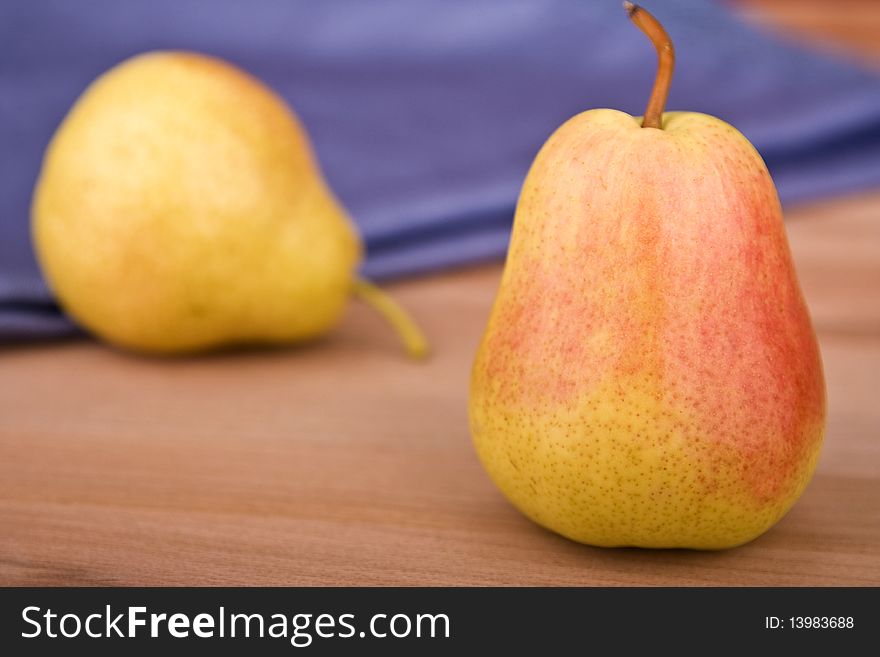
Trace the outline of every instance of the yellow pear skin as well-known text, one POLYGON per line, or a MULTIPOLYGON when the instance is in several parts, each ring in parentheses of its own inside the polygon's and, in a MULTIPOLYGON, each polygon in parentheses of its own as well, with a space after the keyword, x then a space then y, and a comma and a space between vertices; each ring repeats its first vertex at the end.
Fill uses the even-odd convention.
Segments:
POLYGON ((800 497, 815 468, 825 428, 825 385, 816 339, 794 270, 775 187, 759 154, 739 132, 719 119, 696 113, 663 113, 652 118, 659 127, 642 127, 646 120, 602 108, 577 115, 557 130, 540 150, 522 187, 503 279, 472 371, 468 417, 476 450, 490 477, 517 508, 537 523, 573 540, 597 546, 717 549, 744 544, 772 527, 800 497))
POLYGON ((299 342, 323 334, 337 322, 353 289, 362 248, 352 224, 323 179, 307 137, 296 116, 275 93, 253 77, 222 60, 188 52, 154 52, 131 58, 98 78, 80 97, 50 142, 35 191, 32 208, 33 237, 39 264, 63 308, 80 324, 108 342, 137 351, 156 353, 187 353, 231 344, 299 342))

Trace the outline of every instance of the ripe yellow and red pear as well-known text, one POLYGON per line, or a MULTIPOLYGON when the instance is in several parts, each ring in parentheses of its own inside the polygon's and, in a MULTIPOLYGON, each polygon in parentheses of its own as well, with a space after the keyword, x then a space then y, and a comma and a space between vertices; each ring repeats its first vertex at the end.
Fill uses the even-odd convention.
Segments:
POLYGON ((224 61, 190 52, 156 52, 133 57, 101 76, 80 97, 51 140, 35 191, 32 211, 35 248, 45 276, 64 309, 83 326, 109 342, 141 352, 183 353, 242 343, 290 343, 311 339, 328 331, 337 321, 352 294, 374 305, 398 330, 412 356, 422 356, 428 347, 419 330, 388 297, 355 274, 362 252, 360 240, 346 213, 323 178, 304 129, 284 101, 254 77, 224 61))
POLYGON ((645 10, 629 5, 630 18, 653 39, 661 59, 658 76, 644 120, 608 108, 583 112, 562 125, 539 151, 522 188, 502 283, 473 368, 469 409, 474 444, 487 472, 511 502, 535 522, 574 540, 600 546, 724 548, 748 542, 775 524, 804 491, 816 464, 825 428, 825 385, 816 339, 794 270, 775 187, 759 154, 737 130, 717 118, 697 113, 662 112, 672 71, 673 51, 666 32, 645 10))

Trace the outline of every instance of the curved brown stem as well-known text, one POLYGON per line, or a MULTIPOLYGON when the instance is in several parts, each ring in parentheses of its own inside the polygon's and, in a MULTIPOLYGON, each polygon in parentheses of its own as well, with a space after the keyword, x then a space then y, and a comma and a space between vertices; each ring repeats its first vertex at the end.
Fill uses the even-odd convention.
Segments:
POLYGON ((625 0, 624 6, 630 19, 642 32, 646 34, 655 46, 658 56, 658 68, 650 98, 643 118, 642 127, 662 128, 662 116, 667 100, 675 62, 674 49, 670 38, 660 22, 656 18, 643 8, 625 0))
POLYGON ((425 358, 429 350, 428 342, 421 330, 409 315, 386 293, 365 279, 357 278, 353 281, 353 294, 361 299, 384 317, 399 335, 409 356, 417 360, 425 358))

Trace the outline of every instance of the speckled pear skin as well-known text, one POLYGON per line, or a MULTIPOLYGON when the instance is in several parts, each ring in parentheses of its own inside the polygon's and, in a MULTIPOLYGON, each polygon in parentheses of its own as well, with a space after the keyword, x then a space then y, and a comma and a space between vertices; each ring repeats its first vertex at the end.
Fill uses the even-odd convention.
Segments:
POLYGON ((504 276, 472 372, 469 413, 474 445, 490 477, 515 506, 537 523, 574 540, 598 546, 719 549, 747 543, 773 526, 799 498, 814 471, 824 434, 826 407, 824 377, 815 335, 794 270, 775 187, 759 154, 737 130, 716 118, 696 113, 664 113, 663 130, 641 127, 639 119, 614 110, 593 110, 571 118, 542 146, 520 194, 504 276))

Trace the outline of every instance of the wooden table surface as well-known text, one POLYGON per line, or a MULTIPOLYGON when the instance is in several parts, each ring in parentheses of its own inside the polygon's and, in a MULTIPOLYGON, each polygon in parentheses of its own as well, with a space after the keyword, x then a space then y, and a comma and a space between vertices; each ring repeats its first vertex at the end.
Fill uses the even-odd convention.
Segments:
MULTIPOLYGON (((436 355, 424 365, 405 361, 382 323, 365 308, 353 304, 339 330, 318 345, 287 350, 241 352, 177 361, 135 358, 84 340, 0 350, 0 584, 63 585, 203 584, 298 585, 352 584, 497 585, 880 584, 880 191, 791 209, 786 213, 792 247, 821 342, 829 391, 830 414, 827 438, 815 478, 799 503, 773 530, 744 547, 719 553, 594 548, 578 545, 536 527, 508 505, 485 476, 471 448, 466 419, 467 382, 470 364, 498 283, 500 266, 492 265, 396 285, 392 290, 418 317, 432 337, 436 355)), ((803 3, 763 2, 748 14, 778 21, 802 11, 803 3)), ((829 38, 840 40, 840 20, 829 38)))

